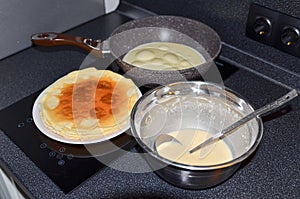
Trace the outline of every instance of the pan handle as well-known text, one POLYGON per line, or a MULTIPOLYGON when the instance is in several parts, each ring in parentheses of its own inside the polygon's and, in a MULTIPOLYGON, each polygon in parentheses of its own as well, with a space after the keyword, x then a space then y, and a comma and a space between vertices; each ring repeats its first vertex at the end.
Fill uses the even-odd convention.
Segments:
POLYGON ((95 40, 82 37, 56 33, 52 32, 46 32, 44 33, 38 33, 31 36, 31 40, 33 44, 40 46, 45 46, 47 47, 52 46, 69 45, 79 47, 89 52, 91 52, 99 57, 103 57, 102 46, 103 48, 103 43, 99 40, 95 40))

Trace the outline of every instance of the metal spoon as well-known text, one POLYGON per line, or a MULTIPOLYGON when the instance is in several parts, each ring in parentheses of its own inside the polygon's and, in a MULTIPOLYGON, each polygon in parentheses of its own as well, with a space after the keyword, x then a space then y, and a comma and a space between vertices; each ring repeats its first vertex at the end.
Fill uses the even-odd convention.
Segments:
MULTIPOLYGON (((282 97, 281 97, 275 101, 266 105, 259 109, 253 112, 234 123, 228 127, 202 143, 190 150, 189 153, 192 153, 207 145, 224 137, 230 133, 234 130, 241 126, 252 119, 263 114, 273 110, 285 104, 293 99, 298 96, 298 92, 294 89, 282 97)), ((181 142, 174 137, 170 135, 166 134, 160 134, 156 139, 154 143, 154 150, 157 151, 157 147, 161 144, 165 142, 176 141, 174 142, 181 143, 181 142)))

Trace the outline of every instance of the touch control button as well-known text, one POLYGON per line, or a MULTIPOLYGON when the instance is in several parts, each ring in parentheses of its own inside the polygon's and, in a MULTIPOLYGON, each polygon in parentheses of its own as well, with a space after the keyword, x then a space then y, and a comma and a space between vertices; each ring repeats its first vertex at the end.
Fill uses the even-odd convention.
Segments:
POLYGON ((46 143, 42 143, 41 145, 40 143, 40 148, 42 148, 43 149, 47 147, 47 144, 46 143))
POLYGON ((25 121, 27 121, 27 123, 31 123, 33 120, 33 118, 29 118, 25 121))
POLYGON ((61 147, 60 149, 59 147, 59 152, 65 152, 66 150, 66 148, 65 147, 61 147))
POLYGON ((72 154, 68 154, 67 156, 67 160, 68 159, 70 160, 74 158, 74 155, 72 154))
POLYGON ((58 163, 59 166, 63 166, 65 163, 65 161, 63 160, 59 160, 58 163))
POLYGON ((56 152, 52 151, 50 152, 49 153, 50 158, 51 157, 55 157, 56 156, 56 152))

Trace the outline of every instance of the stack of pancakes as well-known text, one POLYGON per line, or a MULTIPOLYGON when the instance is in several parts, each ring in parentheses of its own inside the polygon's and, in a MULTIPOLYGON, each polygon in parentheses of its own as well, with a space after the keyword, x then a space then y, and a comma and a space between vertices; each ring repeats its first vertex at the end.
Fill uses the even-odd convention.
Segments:
POLYGON ((129 119, 130 113, 135 103, 140 96, 140 92, 131 80, 113 72, 106 70, 98 70, 94 68, 88 68, 72 72, 61 78, 55 82, 44 91, 38 103, 39 105, 40 115, 43 122, 47 129, 54 133, 59 135, 69 140, 80 141, 99 140, 111 137, 129 128, 129 119))

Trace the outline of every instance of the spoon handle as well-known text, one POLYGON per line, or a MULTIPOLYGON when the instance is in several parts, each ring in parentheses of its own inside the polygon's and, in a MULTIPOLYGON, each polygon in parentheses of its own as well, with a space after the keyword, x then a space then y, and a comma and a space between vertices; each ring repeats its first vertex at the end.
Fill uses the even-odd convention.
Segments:
POLYGON ((298 96, 298 94, 296 90, 294 89, 282 97, 281 97, 275 101, 270 103, 255 111, 251 113, 239 120, 220 132, 220 133, 215 134, 214 136, 208 139, 199 145, 190 150, 189 153, 192 153, 196 151, 202 147, 217 140, 226 135, 232 131, 237 128, 254 118, 258 116, 268 112, 277 108, 288 102, 298 96))

